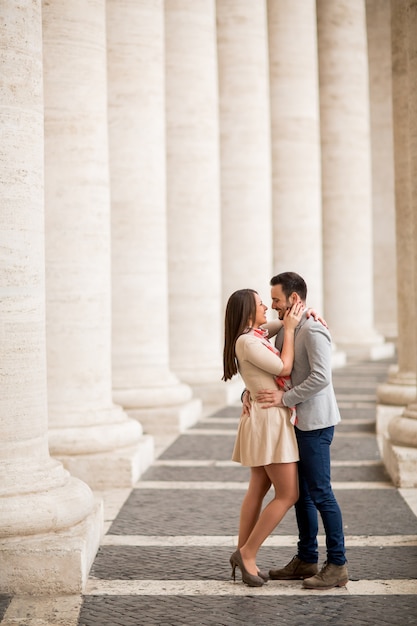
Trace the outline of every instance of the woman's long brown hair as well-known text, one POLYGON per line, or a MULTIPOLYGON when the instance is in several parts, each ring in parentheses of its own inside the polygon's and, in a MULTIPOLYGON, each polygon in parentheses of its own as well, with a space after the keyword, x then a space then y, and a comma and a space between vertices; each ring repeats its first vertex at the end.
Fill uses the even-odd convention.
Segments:
POLYGON ((226 381, 232 378, 238 371, 235 350, 235 345, 239 336, 248 330, 249 321, 254 322, 256 314, 256 301, 254 296, 257 292, 252 289, 242 289, 235 292, 230 296, 226 306, 225 317, 225 323, 223 359, 223 375, 222 380, 226 381))

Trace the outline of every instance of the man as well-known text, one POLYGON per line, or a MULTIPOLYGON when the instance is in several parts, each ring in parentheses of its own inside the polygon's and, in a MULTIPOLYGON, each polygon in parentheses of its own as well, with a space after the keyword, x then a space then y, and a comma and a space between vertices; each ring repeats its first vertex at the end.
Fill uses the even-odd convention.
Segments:
MULTIPOLYGON (((343 586, 348 582, 342 518, 340 508, 332 490, 330 479, 330 447, 334 433, 334 427, 341 419, 332 384, 331 361, 331 338, 328 329, 307 316, 306 311, 295 331, 295 357, 291 377, 292 387, 289 391, 262 390, 255 399, 265 407, 280 406, 295 407, 297 416, 295 429, 299 450, 299 499, 295 506, 299 535, 297 555, 282 569, 270 570, 271 579, 282 580, 303 579, 303 587, 309 589, 327 589, 338 586, 343 586), (321 516, 326 536, 327 560, 318 572, 318 517, 317 510, 321 516)), ((270 282, 271 288, 272 307, 282 319, 286 310, 300 300, 306 306, 307 286, 302 277, 292 272, 285 272, 273 277, 270 282)), ((279 331, 275 342, 278 349, 282 346, 283 336, 279 331)))

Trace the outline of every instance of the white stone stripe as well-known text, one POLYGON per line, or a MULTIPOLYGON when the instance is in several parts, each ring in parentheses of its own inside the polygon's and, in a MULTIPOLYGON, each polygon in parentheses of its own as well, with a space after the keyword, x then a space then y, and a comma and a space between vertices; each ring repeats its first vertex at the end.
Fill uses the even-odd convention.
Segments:
POLYGON ((339 389, 355 389, 355 396, 357 390, 358 393, 370 390, 375 391, 378 384, 372 380, 367 380, 362 377, 358 381, 349 379, 349 377, 344 378, 340 378, 336 381, 334 381, 334 387, 336 387, 336 396, 339 389))
POLYGON ((233 461, 228 461, 206 460, 199 460, 195 459, 191 460, 158 460, 153 461, 152 467, 158 467, 156 466, 165 467, 237 467, 241 465, 233 461))
MULTIPOLYGON (((234 548, 237 544, 237 536, 232 535, 224 536, 195 535, 173 536, 122 535, 114 535, 108 534, 103 537, 101 545, 107 546, 170 547, 227 547, 234 548)), ((404 547, 417 546, 417 535, 392 535, 388 536, 346 535, 345 540, 346 547, 404 547)), ((296 547, 298 539, 296 535, 272 535, 265 540, 262 546, 277 547, 296 547)), ((325 535, 318 535, 319 546, 325 546, 325 535)))
MULTIPOLYGON (((248 488, 248 482, 218 482, 214 481, 210 482, 206 481, 205 482, 197 481, 192 482, 188 481, 139 481, 135 484, 134 489, 158 489, 162 490, 171 489, 196 490, 243 490, 248 488)), ((395 489, 392 483, 388 482, 332 482, 332 487, 336 490, 360 490, 369 489, 373 490, 386 489, 395 489)))
POLYGON ((202 435, 207 436, 207 435, 236 436, 236 429, 230 430, 232 429, 205 429, 195 428, 194 430, 190 429, 180 434, 183 435, 192 435, 190 436, 202 435))
MULTIPOLYGON (((161 467, 234 467, 240 467, 239 463, 232 461, 202 460, 157 460, 153 462, 152 467, 158 466, 161 467)), ((382 461, 374 460, 360 460, 358 461, 332 461, 331 463, 332 467, 365 467, 376 466, 383 467, 382 461)))
POLYGON ((209 417, 205 418, 198 421, 198 424, 237 424, 239 423, 240 419, 239 417, 209 417))
MULTIPOLYGON (((342 411, 346 409, 350 411, 359 411, 363 409, 371 411, 376 414, 376 402, 375 400, 367 402, 351 400, 350 401, 345 398, 344 400, 337 401, 338 406, 342 411)), ((343 418, 343 411, 342 413, 342 420, 343 418)))
POLYGON ((346 587, 320 591, 303 590, 301 581, 270 581, 265 585, 259 588, 248 587, 239 581, 235 583, 231 580, 220 581, 216 580, 103 580, 89 579, 84 595, 113 595, 117 596, 130 595, 177 596, 255 596, 295 596, 352 595, 356 596, 383 595, 415 595, 417 591, 417 580, 370 580, 350 581, 346 587))
POLYGON ((353 394, 349 393, 337 392, 337 401, 340 406, 340 402, 351 402, 356 404, 356 405, 360 402, 364 404, 367 403, 376 403, 376 394, 374 393, 370 394, 366 393, 355 393, 353 394))
POLYGON ((181 433, 181 435, 189 435, 193 436, 200 435, 208 436, 213 435, 230 436, 236 436, 236 429, 206 429, 194 428, 194 430, 190 429, 181 433))
POLYGON ((332 460, 331 463, 331 467, 367 467, 376 466, 383 467, 383 464, 381 460, 369 460, 349 461, 351 460, 346 461, 342 461, 332 460))
MULTIPOLYGON (((194 430, 192 429, 182 432, 181 435, 190 436, 214 436, 212 435, 221 436, 236 436, 236 430, 224 429, 205 429, 195 428, 194 430)), ((375 439, 375 433, 361 432, 343 432, 337 431, 336 436, 338 438, 371 438, 375 439)))

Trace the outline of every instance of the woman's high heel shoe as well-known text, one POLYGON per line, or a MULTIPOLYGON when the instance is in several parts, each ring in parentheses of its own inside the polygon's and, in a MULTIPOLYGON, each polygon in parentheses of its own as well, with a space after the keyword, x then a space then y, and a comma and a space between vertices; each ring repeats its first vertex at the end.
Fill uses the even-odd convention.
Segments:
POLYGON ((263 586, 264 582, 263 578, 259 576, 253 575, 248 572, 245 567, 239 549, 238 549, 230 556, 230 563, 232 567, 232 576, 235 581, 235 570, 237 566, 241 571, 242 577, 242 581, 249 586, 254 587, 258 587, 263 586))

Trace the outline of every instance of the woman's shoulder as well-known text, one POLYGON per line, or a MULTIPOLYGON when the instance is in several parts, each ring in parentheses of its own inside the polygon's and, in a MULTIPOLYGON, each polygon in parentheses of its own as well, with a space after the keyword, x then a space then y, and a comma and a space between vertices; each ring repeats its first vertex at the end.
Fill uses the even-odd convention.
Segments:
POLYGON ((255 335, 250 331, 244 333, 239 336, 236 342, 236 344, 243 344, 241 345, 248 343, 256 343, 260 341, 260 338, 255 335))
POLYGON ((239 349, 243 349, 251 344, 259 342, 259 338, 255 337, 252 333, 248 332, 249 333, 244 333, 240 335, 236 341, 236 348, 239 349))
POLYGON ((239 342, 241 343, 246 341, 251 338, 253 339, 255 337, 249 332, 245 332, 238 336, 236 343, 239 342))

